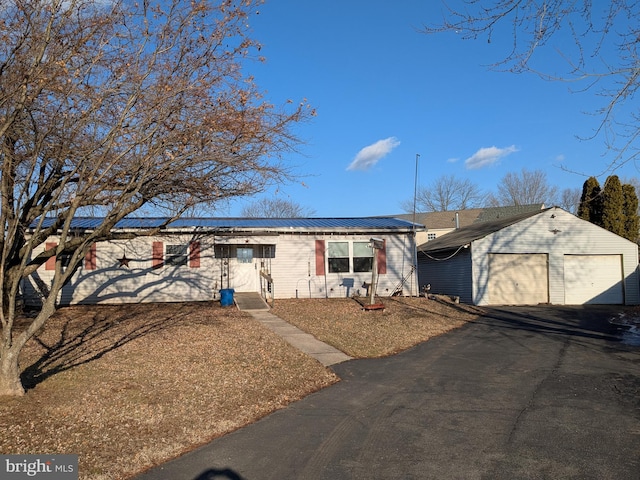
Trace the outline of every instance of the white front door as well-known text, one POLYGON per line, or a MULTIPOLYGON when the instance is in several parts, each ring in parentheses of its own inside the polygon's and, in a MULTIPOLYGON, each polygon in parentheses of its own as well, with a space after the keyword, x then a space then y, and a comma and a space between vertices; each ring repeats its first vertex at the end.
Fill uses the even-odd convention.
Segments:
POLYGON ((257 260, 254 255, 254 250, 252 246, 243 247, 237 246, 237 257, 230 259, 230 267, 229 271, 230 277, 230 287, 239 292, 258 292, 258 269, 257 260))

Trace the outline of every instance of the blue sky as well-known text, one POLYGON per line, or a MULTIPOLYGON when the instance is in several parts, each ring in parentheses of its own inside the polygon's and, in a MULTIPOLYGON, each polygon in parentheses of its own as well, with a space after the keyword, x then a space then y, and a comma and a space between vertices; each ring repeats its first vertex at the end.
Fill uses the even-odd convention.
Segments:
MULTIPOLYGON (((268 192, 315 211, 314 216, 339 217, 401 214, 401 202, 413 198, 417 154, 419 184, 424 186, 446 174, 473 181, 485 192, 493 192, 505 173, 540 169, 547 173, 549 183, 561 189, 581 187, 587 175, 603 175, 599 179, 603 184, 609 162, 603 138, 587 141, 576 138, 589 136, 598 125, 597 117, 589 114, 602 105, 595 91, 572 93, 576 85, 544 81, 533 75, 491 71, 486 66, 503 58, 511 43, 509 34, 497 35, 492 42, 463 40, 454 33, 428 35, 418 32, 423 25, 437 23, 443 10, 440 0, 404 0, 396 2, 381 0, 324 0, 320 2, 285 0, 270 0, 250 20, 253 36, 262 44, 263 64, 249 64, 247 70, 272 103, 307 100, 318 113, 310 122, 297 126, 294 132, 305 141, 298 153, 288 154, 284 161, 294 166, 301 179, 268 192)), ((555 68, 559 59, 547 52, 538 59, 540 65, 555 68)), ((239 217, 244 202, 235 201, 222 214, 239 217)), ((631 164, 616 172, 622 178, 639 176, 635 167, 631 164)))

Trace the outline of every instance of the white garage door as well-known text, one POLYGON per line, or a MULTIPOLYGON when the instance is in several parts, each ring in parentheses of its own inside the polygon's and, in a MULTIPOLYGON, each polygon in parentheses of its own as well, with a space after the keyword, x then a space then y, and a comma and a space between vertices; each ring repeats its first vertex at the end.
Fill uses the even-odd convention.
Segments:
POLYGON ((502 304, 519 305, 529 305, 549 302, 548 282, 548 259, 546 254, 489 254, 489 279, 488 283, 489 303, 496 305, 502 304))
POLYGON ((565 304, 571 305, 580 304, 624 304, 622 260, 620 255, 564 255, 564 264, 565 304))

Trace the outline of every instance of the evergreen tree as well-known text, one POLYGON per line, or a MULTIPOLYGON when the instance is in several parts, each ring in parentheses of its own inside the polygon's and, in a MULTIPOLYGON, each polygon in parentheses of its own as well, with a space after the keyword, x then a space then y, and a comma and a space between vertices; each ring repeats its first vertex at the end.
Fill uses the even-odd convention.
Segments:
POLYGON ((639 200, 634 186, 630 184, 623 184, 622 187, 624 203, 623 210, 625 226, 624 231, 625 229, 624 237, 634 242, 638 241, 640 222, 640 218, 638 215, 639 200))
POLYGON ((598 180, 594 177, 590 177, 584 183, 577 214, 578 217, 600 226, 602 226, 602 192, 598 180))
POLYGON ((618 176, 612 175, 607 178, 602 193, 603 204, 602 213, 602 227, 620 236, 624 236, 625 232, 624 200, 622 186, 618 176))

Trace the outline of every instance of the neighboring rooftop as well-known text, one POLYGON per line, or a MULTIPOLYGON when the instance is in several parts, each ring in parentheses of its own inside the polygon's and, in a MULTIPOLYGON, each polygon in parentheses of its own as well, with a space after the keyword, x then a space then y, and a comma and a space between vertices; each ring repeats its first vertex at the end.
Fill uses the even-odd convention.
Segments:
MULTIPOLYGON (((478 208, 456 211, 444 211, 438 212, 416 213, 416 222, 426 226, 427 230, 452 229, 456 229, 456 213, 458 216, 458 227, 469 225, 475 222, 484 209, 478 208)), ((413 218, 413 214, 402 214, 395 217, 411 221, 413 218)))
MULTIPOLYGON (((476 223, 496 220, 513 216, 529 212, 538 212, 545 208, 543 203, 536 204, 500 207, 475 208, 456 211, 446 211, 436 212, 416 213, 415 218, 415 222, 426 226, 427 231, 441 229, 454 229, 457 227, 464 227, 476 223), (458 225, 456 225, 456 213, 458 216, 458 225)), ((400 214, 393 217, 413 222, 413 214, 400 214)))
POLYGON ((484 222, 502 219, 530 212, 538 212, 545 209, 544 203, 539 203, 537 204, 521 205, 498 207, 484 208, 474 223, 484 222))

